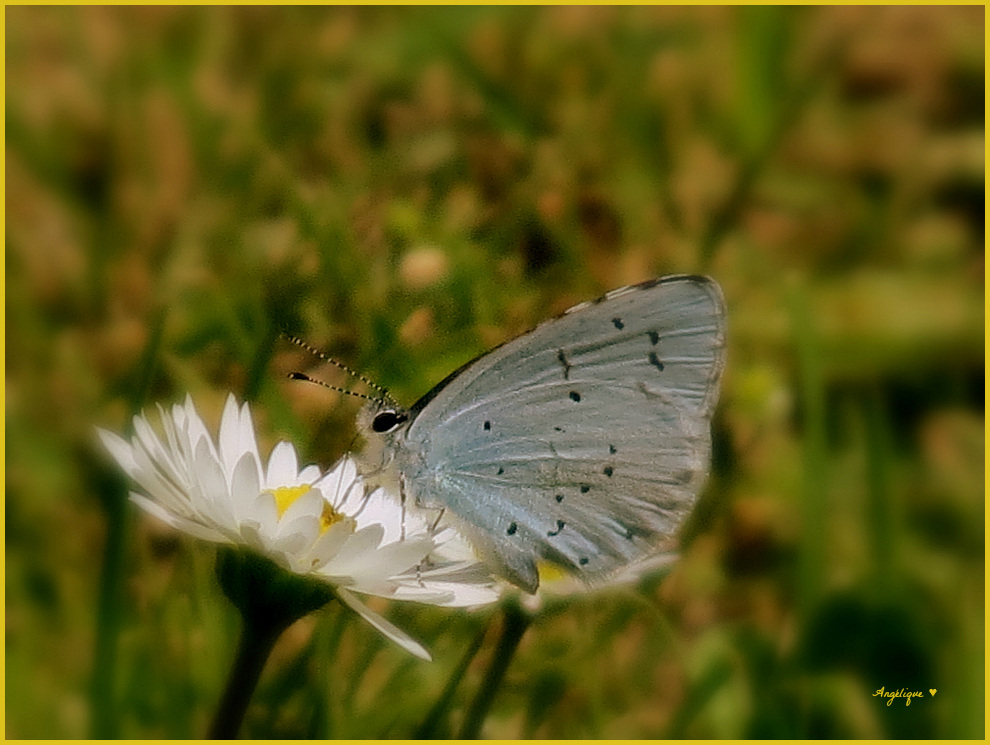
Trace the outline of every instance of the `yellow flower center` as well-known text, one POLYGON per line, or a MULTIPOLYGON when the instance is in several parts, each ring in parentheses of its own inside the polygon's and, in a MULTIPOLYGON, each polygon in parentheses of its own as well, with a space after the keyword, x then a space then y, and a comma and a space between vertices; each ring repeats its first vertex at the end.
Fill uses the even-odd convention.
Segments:
POLYGON ((281 518, 292 504, 300 497, 311 489, 311 485, 303 484, 298 486, 291 486, 281 487, 271 490, 275 500, 279 517, 281 518))
MULTIPOLYGON (((296 486, 286 486, 270 490, 274 497, 279 518, 283 516, 290 506, 303 495, 311 490, 311 485, 304 484, 296 486)), ((336 523, 346 519, 345 515, 334 509, 328 502, 324 501, 320 518, 320 530, 321 534, 336 523)))
POLYGON ((347 519, 346 516, 334 509, 329 502, 324 501, 323 507, 320 519, 320 530, 321 534, 336 523, 347 519))

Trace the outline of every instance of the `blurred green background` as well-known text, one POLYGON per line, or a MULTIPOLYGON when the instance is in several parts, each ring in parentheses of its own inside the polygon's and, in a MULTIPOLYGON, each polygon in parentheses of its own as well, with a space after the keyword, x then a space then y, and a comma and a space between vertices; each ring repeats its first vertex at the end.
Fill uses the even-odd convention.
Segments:
MULTIPOLYGON (((203 736, 233 654, 238 618, 216 589, 212 548, 170 533, 125 503, 127 485, 95 444, 94 424, 123 431, 133 410, 190 393, 214 426, 227 390, 252 400, 266 446, 290 437, 311 461, 328 466, 352 444, 355 402, 283 377, 291 369, 313 370, 310 358, 275 337, 280 327, 298 334, 411 403, 462 362, 573 304, 625 284, 672 272, 709 273, 724 287, 729 311, 728 363, 716 422, 713 475, 682 537, 682 559, 673 569, 630 588, 547 602, 524 636, 482 732, 492 738, 984 737, 984 7, 922 7, 6 8, 6 736, 15 738, 203 736), (872 696, 880 688, 925 692, 909 706, 872 696)), ((455 734, 496 646, 502 615, 372 602, 434 652, 432 665, 416 660, 334 606, 293 626, 276 648, 243 730, 253 737, 412 737, 474 640, 481 643, 433 734, 455 734)), ((357 382, 323 370, 326 380, 361 390, 357 382)))

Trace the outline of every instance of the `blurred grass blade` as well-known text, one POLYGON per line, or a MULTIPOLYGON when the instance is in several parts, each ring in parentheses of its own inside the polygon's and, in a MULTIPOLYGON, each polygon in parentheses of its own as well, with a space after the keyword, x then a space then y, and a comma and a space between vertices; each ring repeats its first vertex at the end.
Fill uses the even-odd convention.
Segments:
MULTIPOLYGON (((127 483, 121 479, 102 496, 107 522, 107 530, 97 607, 95 644, 90 692, 91 734, 95 740, 118 737, 119 716, 117 710, 117 646, 120 624, 120 612, 125 540, 127 531, 127 483)), ((128 437, 133 431, 132 421, 144 405, 160 352, 167 310, 160 308, 152 322, 148 341, 136 369, 130 394, 129 411, 125 432, 128 437)))
POLYGON ((333 739, 337 736, 335 725, 334 707, 333 703, 336 699, 335 682, 337 678, 331 674, 331 662, 336 659, 337 652, 346 627, 353 614, 344 611, 340 604, 335 604, 331 610, 333 614, 332 619, 322 618, 316 633, 317 658, 324 663, 317 666, 318 673, 316 677, 316 703, 314 707, 314 718, 311 735, 315 739, 333 739))
POLYGON ((274 353, 274 348, 279 332, 275 324, 267 320, 264 335, 256 351, 250 367, 244 391, 244 402, 256 402, 266 379, 266 371, 274 353))
POLYGON ((491 620, 480 628, 459 662, 437 700, 413 735, 417 739, 431 739, 448 736, 446 726, 441 732, 441 724, 449 712, 453 702, 456 691, 467 669, 477 654, 491 625, 491 620))
POLYGON ((686 736, 687 728, 712 697, 729 679, 732 673, 731 663, 724 659, 719 659, 710 666, 688 693, 683 703, 678 709, 664 739, 681 739, 686 736))
POLYGON ((821 85, 842 60, 848 42, 844 38, 833 42, 826 50, 805 80, 793 88, 789 96, 784 97, 774 121, 763 141, 753 149, 749 155, 745 155, 737 176, 728 195, 712 217, 699 245, 699 253, 702 272, 707 270, 721 241, 736 223, 751 194, 756 181, 766 168, 780 143, 798 119, 821 85))
POLYGON ((826 471, 825 394, 817 332, 811 316, 806 287, 802 282, 794 282, 788 287, 797 364, 804 454, 803 485, 801 496, 801 532, 798 587, 799 607, 807 618, 822 589, 825 563, 825 540, 827 477, 826 471))
POLYGON ((880 388, 874 388, 867 393, 864 403, 864 415, 866 427, 866 450, 869 492, 869 516, 874 552, 874 569, 879 580, 889 579, 890 573, 894 568, 895 548, 894 543, 896 515, 893 510, 891 495, 889 467, 889 435, 887 429, 888 416, 882 400, 880 388))
POLYGON ((786 76, 788 59, 791 53, 789 45, 793 37, 792 28, 802 10, 784 6, 743 6, 739 8, 739 20, 741 31, 738 44, 737 89, 737 123, 740 141, 744 154, 753 154, 768 142, 777 123, 775 119, 780 109, 780 103, 786 101, 786 76))
MULTIPOLYGON (((455 28, 434 27, 437 46, 443 50, 452 66, 479 95, 485 103, 488 115, 499 130, 518 134, 527 139, 537 138, 548 128, 540 121, 539 112, 521 100, 519 92, 512 87, 504 85, 489 75, 476 63, 465 49, 463 33, 455 28)), ((532 8, 516 8, 508 15, 509 23, 524 25, 532 20, 532 8)))

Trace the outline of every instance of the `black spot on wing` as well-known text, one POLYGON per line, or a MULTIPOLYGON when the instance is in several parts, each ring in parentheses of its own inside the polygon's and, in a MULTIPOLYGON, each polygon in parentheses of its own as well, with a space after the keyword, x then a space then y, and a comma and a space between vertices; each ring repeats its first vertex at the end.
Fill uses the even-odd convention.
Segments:
POLYGON ((617 317, 612 319, 612 323, 613 323, 616 329, 621 330, 625 327, 625 325, 620 318, 617 317))
POLYGON ((582 494, 587 493, 590 491, 591 486, 587 484, 583 484, 580 486, 580 490, 582 494))
POLYGON ((610 444, 609 445, 609 453, 613 455, 617 453, 617 450, 614 445, 610 444))
POLYGON ((647 332, 650 339, 652 345, 656 345, 659 341, 659 336, 658 332, 654 331, 647 332))
POLYGON ((556 529, 551 531, 546 532, 548 537, 553 537, 559 534, 565 526, 565 521, 558 519, 556 522, 556 529))
POLYGON ((575 402, 581 402, 581 396, 579 392, 575 391, 570 391, 569 394, 570 399, 575 402))
POLYGON ((603 469, 603 473, 608 477, 612 477, 614 471, 612 466, 607 466, 603 469))
POLYGON ((559 503, 563 501, 565 495, 561 494, 556 494, 555 496, 555 500, 559 503))
POLYGON ((564 368, 564 376, 565 380, 569 380, 569 372, 572 366, 567 359, 564 350, 560 349, 557 353, 557 359, 564 368))
POLYGON ((514 535, 517 531, 517 525, 515 522, 511 522, 506 531, 507 535, 514 535))
POLYGON ((503 475, 504 473, 504 468, 500 466, 498 469, 497 474, 498 475, 503 475))
POLYGON ((664 369, 664 364, 659 359, 656 353, 651 351, 648 356, 648 359, 651 364, 658 368, 658 370, 662 372, 664 369))
POLYGON ((583 566, 588 564, 589 560, 587 557, 580 557, 579 559, 579 563, 582 567, 583 566))
POLYGON ((486 420, 483 425, 483 429, 486 431, 490 431, 491 429, 491 422, 487 420, 486 420))

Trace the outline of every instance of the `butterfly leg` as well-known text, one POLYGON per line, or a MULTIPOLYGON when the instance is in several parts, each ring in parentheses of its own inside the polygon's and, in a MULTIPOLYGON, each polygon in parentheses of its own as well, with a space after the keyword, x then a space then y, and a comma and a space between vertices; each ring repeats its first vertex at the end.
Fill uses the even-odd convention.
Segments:
POLYGON ((401 528, 400 536, 401 540, 405 540, 406 534, 406 489, 405 474, 400 472, 399 483, 400 498, 401 520, 400 524, 401 528))
POLYGON ((430 527, 430 532, 431 534, 435 532, 445 512, 445 508, 440 508, 439 512, 436 519, 430 527))

